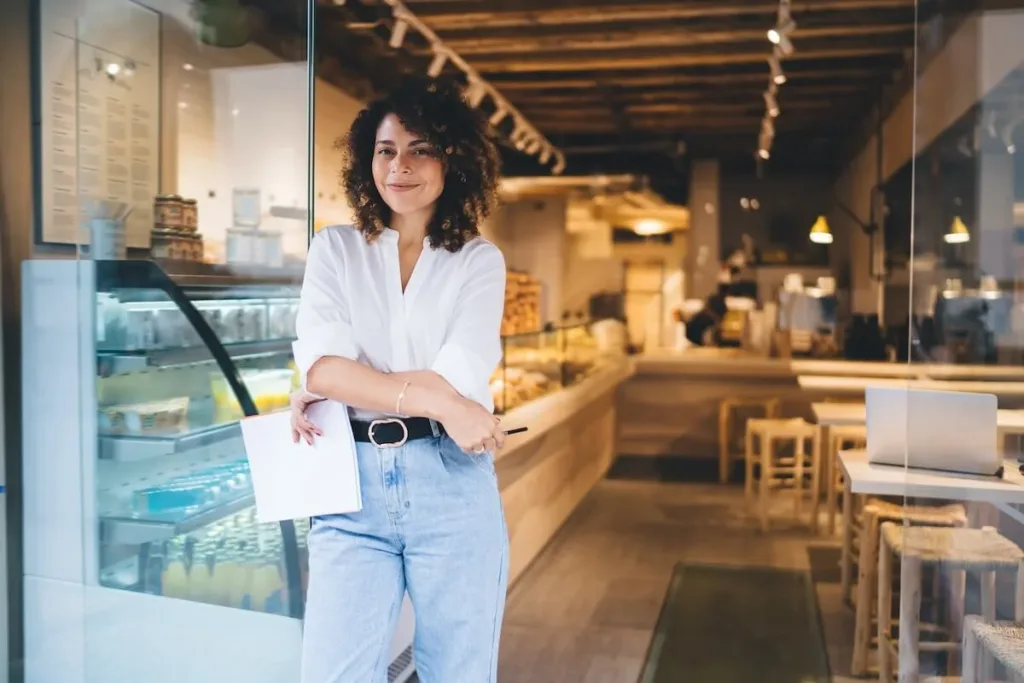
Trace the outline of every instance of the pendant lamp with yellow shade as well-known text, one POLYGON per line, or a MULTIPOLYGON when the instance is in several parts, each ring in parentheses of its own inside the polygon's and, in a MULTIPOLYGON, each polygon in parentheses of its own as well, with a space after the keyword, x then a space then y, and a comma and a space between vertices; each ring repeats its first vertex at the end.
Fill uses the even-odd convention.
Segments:
POLYGON ((953 221, 948 232, 944 235, 944 241, 949 244, 962 244, 970 241, 970 234, 965 224, 960 216, 956 216, 953 221))
POLYGON ((824 245, 833 243, 833 236, 826 218, 824 215, 819 215, 817 219, 810 229, 809 238, 811 242, 824 245))

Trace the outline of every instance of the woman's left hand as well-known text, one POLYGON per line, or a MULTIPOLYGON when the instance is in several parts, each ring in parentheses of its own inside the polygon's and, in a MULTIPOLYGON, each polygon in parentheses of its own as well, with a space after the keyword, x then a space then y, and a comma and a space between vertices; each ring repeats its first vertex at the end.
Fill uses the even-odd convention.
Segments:
POLYGON ((322 436, 322 432, 317 426, 307 419, 306 412, 309 406, 326 399, 324 399, 301 389, 294 392, 290 395, 291 429, 293 442, 297 444, 300 438, 304 439, 308 444, 312 445, 315 436, 322 436))

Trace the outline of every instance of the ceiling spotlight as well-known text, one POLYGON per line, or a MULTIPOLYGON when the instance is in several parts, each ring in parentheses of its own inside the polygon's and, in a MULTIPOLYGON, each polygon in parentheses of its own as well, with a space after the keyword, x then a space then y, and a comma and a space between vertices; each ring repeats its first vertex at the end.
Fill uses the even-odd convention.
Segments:
POLYGON ((473 107, 477 107, 480 105, 487 93, 486 88, 478 81, 471 81, 467 93, 467 99, 469 104, 473 107))
POLYGON ((767 160, 770 155, 770 149, 772 140, 772 136, 762 132, 759 137, 758 152, 758 156, 762 159, 767 160))
POLYGON ((780 22, 778 26, 767 31, 768 40, 774 44, 778 44, 795 30, 796 26, 795 22, 791 19, 787 19, 787 20, 780 22))
POLYGON ((556 161, 552 168, 552 173, 556 175, 560 175, 565 170, 566 164, 564 155, 560 152, 555 152, 556 161))
POLYGON ((447 59, 447 55, 442 51, 435 51, 434 56, 428 68, 427 75, 432 78, 436 78, 441 75, 441 74, 444 69, 447 59))
POLYGON ((773 55, 768 61, 770 66, 771 76, 772 82, 778 85, 786 84, 787 78, 781 67, 781 65, 778 58, 773 55))
POLYGON ((776 43, 773 51, 775 56, 780 59, 787 58, 793 55, 794 48, 792 43, 787 36, 782 35, 777 43, 776 43))
POLYGON ((780 110, 776 99, 773 93, 769 91, 765 91, 763 95, 767 109, 767 112, 769 116, 774 118, 779 116, 780 110))
POLYGON ((499 107, 491 116, 489 120, 490 125, 496 126, 504 119, 507 114, 507 112, 503 107, 499 107))
POLYGON ((397 18, 394 23, 389 41, 389 46, 392 48, 397 49, 401 47, 404 41, 408 28, 408 22, 402 18, 397 18))

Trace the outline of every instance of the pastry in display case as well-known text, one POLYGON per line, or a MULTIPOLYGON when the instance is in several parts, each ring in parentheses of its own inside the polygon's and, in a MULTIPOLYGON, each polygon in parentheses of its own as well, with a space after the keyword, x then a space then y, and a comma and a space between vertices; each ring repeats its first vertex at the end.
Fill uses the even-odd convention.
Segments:
POLYGON ((574 325, 526 334, 508 335, 503 337, 503 361, 490 380, 490 388, 497 412, 504 413, 563 388, 576 384, 602 366, 608 352, 600 350, 587 325, 574 325))
POLYGON ((507 276, 501 335, 506 336, 528 334, 541 329, 540 299, 541 295, 541 284, 537 279, 526 273, 510 271, 507 276))

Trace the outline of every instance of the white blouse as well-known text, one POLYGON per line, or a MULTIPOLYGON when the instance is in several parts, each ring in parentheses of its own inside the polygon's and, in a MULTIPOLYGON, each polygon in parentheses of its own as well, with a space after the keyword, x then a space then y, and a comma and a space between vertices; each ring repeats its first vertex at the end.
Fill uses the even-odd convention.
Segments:
MULTIPOLYGON (((338 356, 361 362, 381 372, 433 370, 448 381, 459 393, 494 411, 488 382, 503 355, 500 334, 506 282, 506 266, 501 250, 483 238, 474 238, 457 253, 431 248, 427 240, 403 294, 399 262, 398 232, 388 229, 372 244, 352 226, 332 226, 319 231, 309 247, 296 324, 297 341, 293 345, 294 357, 305 387, 307 371, 323 356, 338 356)), ((380 416, 366 410, 352 410, 353 416, 365 419, 380 416)))

